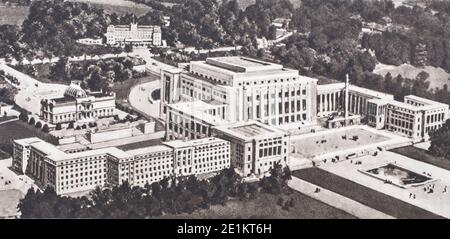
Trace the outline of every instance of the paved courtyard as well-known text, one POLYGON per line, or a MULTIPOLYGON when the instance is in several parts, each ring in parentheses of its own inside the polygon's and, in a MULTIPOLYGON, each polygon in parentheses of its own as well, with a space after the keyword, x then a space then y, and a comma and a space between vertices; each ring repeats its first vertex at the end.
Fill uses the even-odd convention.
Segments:
POLYGON ((450 218, 450 195, 449 191, 450 181, 450 171, 428 164, 388 151, 382 151, 376 156, 369 155, 360 158, 333 163, 329 162, 320 165, 320 168, 334 174, 398 199, 419 207, 436 214, 445 217, 450 218), (365 170, 387 164, 388 163, 393 164, 419 174, 426 175, 434 179, 434 181, 415 187, 403 188, 383 181, 374 177, 368 176, 358 170, 365 170))
POLYGON ((301 137, 297 139, 291 139, 291 146, 292 152, 294 152, 308 158, 337 151, 349 149, 374 143, 378 143, 391 139, 380 134, 374 133, 359 127, 357 128, 352 128, 345 130, 333 130, 325 131, 315 134, 310 134, 306 137, 301 137))
POLYGON ((289 154, 290 152, 290 167, 294 169, 299 169, 305 166, 304 160, 308 160, 318 163, 362 156, 372 154, 377 151, 410 145, 412 143, 410 139, 396 135, 390 132, 377 130, 367 126, 361 125, 357 125, 349 127, 333 129, 329 129, 313 133, 291 136, 289 154))

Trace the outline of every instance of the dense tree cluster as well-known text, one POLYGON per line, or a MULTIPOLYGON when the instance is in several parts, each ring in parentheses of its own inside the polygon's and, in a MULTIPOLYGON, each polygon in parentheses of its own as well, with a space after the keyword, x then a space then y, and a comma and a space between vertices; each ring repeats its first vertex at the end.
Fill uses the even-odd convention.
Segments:
POLYGON ((23 23, 22 28, 23 35, 22 40, 32 48, 42 49, 42 51, 49 52, 59 55, 70 55, 70 52, 73 52, 70 46, 75 45, 75 40, 81 38, 89 37, 94 38, 102 37, 109 23, 109 19, 103 10, 89 5, 85 3, 65 2, 61 0, 54 0, 50 1, 34 1, 30 7, 29 14, 23 23))
POLYGON ((102 189, 98 188, 91 192, 90 197, 73 198, 61 196, 57 196, 53 189, 49 187, 42 193, 31 188, 26 195, 20 202, 18 206, 22 218, 147 218, 170 214, 191 213, 199 209, 204 209, 216 204, 224 204, 231 198, 238 198, 243 199, 255 197, 260 192, 279 194, 286 190, 286 180, 290 179, 290 171, 278 165, 271 170, 272 175, 259 182, 251 183, 243 183, 233 169, 227 169, 208 180, 199 180, 193 176, 186 178, 172 179, 166 178, 160 182, 156 182, 150 185, 148 184, 144 187, 132 187, 126 182, 119 186, 102 189))
POLYGON ((166 14, 171 17, 171 28, 162 31, 168 41, 172 45, 178 41, 189 46, 193 46, 201 48, 212 48, 221 45, 255 45, 254 39, 257 37, 263 37, 272 38, 274 29, 270 27, 271 21, 277 17, 288 17, 292 14, 293 6, 288 0, 258 0, 244 11, 239 6, 238 0, 227 0, 223 1, 215 0, 192 0, 173 6, 166 14))
POLYGON ((383 12, 384 16, 390 17, 393 24, 404 26, 405 30, 401 31, 384 32, 383 34, 365 34, 362 40, 362 46, 374 50, 379 61, 383 63, 398 65, 404 63, 410 63, 414 65, 430 65, 443 68, 448 71, 450 71, 450 35, 450 11, 449 13, 450 3, 443 1, 432 1, 429 7, 424 8, 419 6, 411 7, 401 6, 387 12, 383 12))
POLYGON ((95 54, 114 53, 120 50, 116 48, 101 46, 87 46, 76 43, 76 39, 89 37, 96 38, 102 37, 106 31, 107 25, 111 23, 110 15, 105 14, 104 10, 85 3, 70 2, 61 0, 50 0, 44 1, 38 0, 31 3, 28 16, 24 21, 21 27, 9 25, 0 25, 0 56, 8 58, 15 58, 20 60, 24 58, 48 57, 65 55, 67 56, 87 54, 95 54))
POLYGON ((21 45, 19 44, 20 38, 20 28, 14 25, 0 25, 0 56, 3 57, 16 57, 17 55, 17 50, 21 48, 21 45))
POLYGON ((429 149, 429 152, 433 155, 437 157, 443 157, 449 159, 450 159, 450 120, 447 120, 443 126, 437 130, 433 132, 430 133, 430 137, 431 145, 429 149))
POLYGON ((303 1, 299 8, 295 9, 290 27, 299 32, 287 40, 285 46, 277 47, 272 50, 275 59, 286 65, 300 70, 302 74, 313 74, 326 76, 332 78, 342 79, 352 66, 362 71, 372 71, 377 60, 367 52, 360 51, 358 47, 359 41, 359 35, 362 25, 360 20, 352 17, 354 15, 349 1, 303 1))
POLYGON ((98 91, 100 90, 109 91, 114 82, 122 82, 131 78, 140 76, 141 74, 133 69, 134 66, 144 64, 142 60, 135 58, 125 57, 94 61, 69 62, 66 57, 61 57, 59 61, 52 65, 50 68, 49 78, 55 80, 69 81, 74 80, 82 81, 87 87, 93 91, 98 91))
POLYGON ((8 5, 23 6, 28 6, 30 5, 32 1, 30 0, 1 0, 2 4, 8 5))

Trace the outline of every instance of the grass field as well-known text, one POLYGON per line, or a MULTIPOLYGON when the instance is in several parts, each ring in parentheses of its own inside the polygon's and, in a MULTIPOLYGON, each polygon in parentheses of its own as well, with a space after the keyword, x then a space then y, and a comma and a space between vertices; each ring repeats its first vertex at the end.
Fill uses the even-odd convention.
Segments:
POLYGON ((109 14, 114 13, 121 15, 128 13, 133 13, 137 15, 138 16, 144 15, 151 9, 149 6, 142 4, 138 4, 130 1, 122 0, 70 0, 68 1, 77 2, 83 2, 91 4, 99 8, 101 8, 105 10, 105 12, 109 14))
POLYGON ((297 192, 293 192, 288 195, 278 195, 266 194, 266 193, 258 195, 256 199, 242 200, 232 200, 226 203, 224 206, 218 205, 211 206, 209 209, 197 211, 192 214, 167 215, 160 218, 185 219, 249 219, 253 218, 264 219, 344 219, 355 219, 352 215, 316 200, 297 192), (293 198, 296 205, 288 210, 284 210, 276 203, 281 196, 285 200, 293 198))
POLYGON ((376 191, 341 177, 317 168, 307 168, 309 169, 304 169, 293 172, 293 176, 294 176, 312 183, 354 200, 375 209, 399 219, 408 219, 441 218, 439 216, 418 207, 412 205, 400 200, 376 191))
MULTIPOLYGON (((257 1, 255 0, 238 0, 240 8, 245 10, 245 8, 246 8, 250 5, 254 4, 257 1)), ((299 7, 301 3, 301 0, 291 0, 292 4, 293 2, 294 7, 299 7)))
POLYGON ((391 151, 413 159, 433 165, 447 170, 450 170, 450 160, 443 158, 433 156, 423 149, 417 148, 413 146, 407 146, 405 147, 397 148, 389 151, 391 151))
POLYGON ((408 64, 403 64, 399 66, 386 65, 379 63, 374 70, 374 73, 384 76, 389 72, 393 76, 391 77, 395 77, 399 74, 406 78, 415 79, 418 74, 422 71, 426 72, 430 75, 427 81, 430 82, 430 89, 438 88, 442 88, 446 84, 450 84, 450 73, 446 72, 444 69, 437 67, 430 66, 426 66, 422 68, 413 66, 408 64))
POLYGON ((12 6, 8 6, 0 5, 0 25, 6 24, 17 25, 21 25, 28 15, 29 9, 28 7, 18 6, 19 7, 12 6))
POLYGON ((36 137, 40 138, 44 140, 48 139, 48 135, 39 129, 37 129, 33 126, 27 124, 27 123, 20 121, 14 121, 0 125, 0 149, 10 154, 12 153, 12 143, 14 139, 18 139, 30 137, 36 137))

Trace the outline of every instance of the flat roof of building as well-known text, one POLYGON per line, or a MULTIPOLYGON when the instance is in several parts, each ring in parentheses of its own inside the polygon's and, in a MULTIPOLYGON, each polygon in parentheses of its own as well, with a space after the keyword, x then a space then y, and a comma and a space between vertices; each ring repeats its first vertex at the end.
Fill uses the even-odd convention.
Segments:
POLYGON ((171 150, 171 148, 165 145, 156 145, 154 146, 153 146, 142 148, 131 150, 125 152, 127 153, 134 156, 139 155, 147 154, 151 153, 167 151, 167 150, 171 150))
POLYGON ((448 107, 448 105, 443 103, 439 102, 424 98, 413 95, 409 95, 404 97, 405 100, 408 99, 417 101, 422 103, 426 105, 444 106, 448 107))
POLYGON ((50 100, 54 101, 54 102, 59 104, 70 103, 75 103, 76 101, 77 100, 71 97, 66 97, 66 96, 64 97, 50 98, 50 100))
POLYGON ((284 67, 281 65, 250 58, 238 56, 228 56, 226 57, 214 57, 206 59, 205 63, 211 65, 228 70, 238 73, 245 73, 258 71, 273 70, 280 70, 284 67))
POLYGON ((229 135, 237 137, 246 141, 256 139, 254 138, 259 138, 276 136, 280 136, 286 134, 286 132, 273 126, 269 126, 261 123, 257 121, 247 121, 243 122, 239 122, 220 126, 216 126, 216 130, 220 131, 229 135))
POLYGON ((238 126, 230 128, 228 128, 232 131, 245 136, 248 137, 253 137, 261 135, 266 135, 266 134, 274 132, 273 130, 265 128, 260 125, 256 124, 250 124, 246 125, 238 126))
POLYGON ((171 141, 163 142, 163 144, 175 149, 178 148, 190 147, 201 146, 207 144, 223 142, 228 142, 228 141, 214 137, 208 137, 210 138, 205 138, 193 140, 186 141, 180 140, 175 140, 171 141))
MULTIPOLYGON (((61 151, 59 151, 63 154, 51 154, 47 156, 50 159, 54 161, 59 161, 68 160, 86 157, 98 155, 104 155, 108 154, 114 157, 119 158, 127 158, 132 156, 126 152, 114 147, 110 147, 108 148, 104 148, 92 150, 90 150, 74 153, 65 153, 61 151)), ((54 145, 53 148, 57 149, 54 145)))
POLYGON ((385 93, 369 89, 353 85, 350 85, 349 88, 350 91, 354 91, 363 94, 378 98, 387 99, 394 99, 394 96, 390 94, 385 93))
POLYGON ((33 143, 38 142, 43 140, 37 137, 31 137, 29 138, 18 139, 14 140, 15 143, 23 145, 28 144, 29 144, 33 143))
POLYGON ((217 104, 217 101, 212 104, 199 100, 196 101, 185 102, 181 102, 167 105, 171 108, 180 112, 187 115, 192 116, 207 123, 215 125, 218 124, 226 123, 229 122, 221 118, 210 114, 205 112, 206 110, 222 108, 223 104, 217 104))
POLYGON ((409 104, 402 102, 393 100, 393 101, 388 102, 390 103, 388 104, 391 105, 401 108, 413 111, 419 111, 423 109, 423 107, 420 107, 409 104))
POLYGON ((78 150, 87 150, 88 148, 87 146, 77 142, 75 143, 61 145, 55 146, 59 149, 63 151, 78 150))
POLYGON ((41 152, 47 156, 52 156, 56 158, 63 158, 65 154, 65 153, 56 147, 56 146, 41 140, 41 141, 29 144, 32 146, 32 147, 41 152))

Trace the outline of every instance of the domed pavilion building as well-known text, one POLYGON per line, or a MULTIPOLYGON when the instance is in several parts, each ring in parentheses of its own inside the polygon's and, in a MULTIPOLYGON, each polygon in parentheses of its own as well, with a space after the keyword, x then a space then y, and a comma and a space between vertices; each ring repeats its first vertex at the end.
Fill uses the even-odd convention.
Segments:
POLYGON ((64 124, 73 122, 76 125, 83 125, 95 121, 100 118, 112 117, 116 115, 115 106, 115 93, 93 92, 85 91, 81 86, 79 82, 72 82, 65 91, 63 97, 55 98, 49 98, 41 100, 41 119, 51 124, 64 124))

